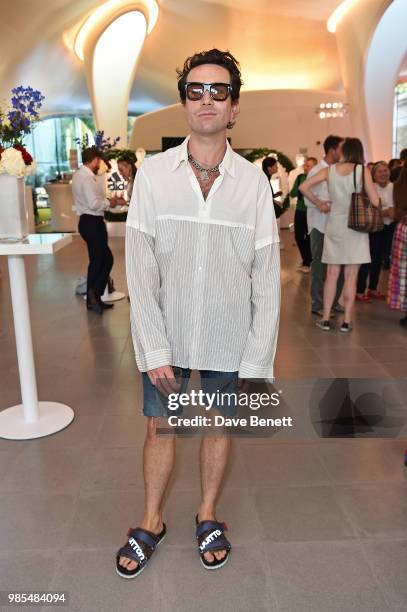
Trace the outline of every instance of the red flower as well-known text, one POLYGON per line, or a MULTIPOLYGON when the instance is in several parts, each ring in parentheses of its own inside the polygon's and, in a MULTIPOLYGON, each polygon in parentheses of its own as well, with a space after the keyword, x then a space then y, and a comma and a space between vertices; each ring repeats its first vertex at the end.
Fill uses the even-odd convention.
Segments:
POLYGON ((14 148, 19 151, 21 152, 25 165, 28 166, 33 162, 33 158, 32 157, 24 147, 20 145, 16 145, 14 148))

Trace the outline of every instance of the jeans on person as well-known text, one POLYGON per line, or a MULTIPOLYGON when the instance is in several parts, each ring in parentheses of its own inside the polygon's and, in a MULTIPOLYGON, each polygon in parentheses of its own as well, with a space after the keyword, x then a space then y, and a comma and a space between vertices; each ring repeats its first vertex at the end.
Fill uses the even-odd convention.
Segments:
MULTIPOLYGON (((224 372, 208 370, 200 370, 201 384, 200 389, 203 393, 214 394, 225 394, 225 397, 218 396, 220 401, 215 401, 213 407, 223 416, 231 417, 237 414, 237 407, 232 394, 237 394, 238 372, 224 372)), ((143 415, 149 417, 157 417, 180 416, 184 410, 182 405, 175 409, 169 401, 169 398, 160 393, 156 387, 151 382, 147 372, 142 372, 143 394, 143 415)), ((185 393, 187 388, 191 373, 190 369, 173 366, 174 375, 180 386, 179 390, 173 393, 173 397, 174 403, 177 402, 176 396, 185 393)), ((207 412, 202 405, 202 409, 208 417, 211 411, 207 412)))
MULTIPOLYGON (((326 264, 322 263, 322 258, 324 239, 324 234, 315 228, 312 228, 310 235, 310 244, 312 257, 311 270, 311 293, 312 311, 320 311, 323 307, 323 291, 326 274, 326 264)), ((334 309, 338 305, 340 296, 343 288, 344 280, 343 270, 342 269, 338 279, 337 290, 333 306, 334 309)))
POLYGON ((79 221, 79 232, 81 236, 85 241, 87 245, 89 257, 89 263, 87 275, 87 291, 93 290, 96 296, 99 297, 103 295, 113 264, 113 256, 108 246, 108 238, 106 225, 102 216, 82 214, 79 221))

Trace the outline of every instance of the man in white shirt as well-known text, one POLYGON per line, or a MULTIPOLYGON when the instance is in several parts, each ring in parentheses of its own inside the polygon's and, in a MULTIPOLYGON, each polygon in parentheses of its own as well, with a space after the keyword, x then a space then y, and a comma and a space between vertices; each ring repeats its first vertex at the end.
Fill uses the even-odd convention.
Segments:
MULTIPOLYGON (((132 331, 137 363, 142 373, 144 393, 143 413, 147 418, 147 434, 144 448, 145 512, 139 527, 129 531, 129 541, 117 552, 116 571, 122 577, 133 578, 142 571, 166 532, 162 511, 164 493, 174 465, 176 438, 172 435, 157 436, 157 421, 170 415, 167 395, 185 387, 192 369, 200 371, 202 388, 234 393, 249 378, 272 378, 280 309, 280 269, 278 236, 271 190, 267 178, 259 168, 233 152, 226 139, 226 129, 232 127, 237 117, 241 82, 239 65, 230 53, 212 49, 187 59, 177 81, 191 135, 179 146, 145 160, 136 177, 126 228, 126 267, 131 306, 132 331)), ((217 430, 215 435, 204 435, 201 442, 200 459, 202 496, 196 514, 196 536, 202 565, 208 569, 218 569, 227 562, 231 546, 224 534, 226 526, 216 520, 215 507, 229 456, 230 438, 217 430)), ((233 416, 237 406, 219 403, 214 407, 222 416, 233 416)), ((213 409, 201 412, 211 418, 213 409)))
POLYGON ((87 309, 100 314, 106 309, 113 308, 113 304, 107 304, 101 301, 113 264, 113 256, 109 248, 106 226, 104 220, 104 212, 121 204, 113 198, 108 201, 96 178, 103 155, 93 146, 82 151, 82 160, 83 164, 74 174, 72 181, 72 189, 75 208, 80 217, 78 231, 87 244, 89 257, 89 263, 87 275, 87 309))
MULTIPOLYGON (((322 316, 323 300, 323 289, 326 273, 326 265, 321 262, 322 257, 325 229, 327 218, 327 212, 320 210, 304 196, 304 201, 307 207, 307 217, 308 231, 310 235, 310 242, 312 259, 311 268, 311 310, 314 315, 322 316)), ((325 155, 318 164, 311 169, 307 177, 310 178, 321 170, 339 161, 341 154, 342 137, 331 135, 325 139, 323 144, 325 155)), ((323 182, 311 189, 321 201, 330 201, 328 186, 327 182, 323 182)), ((343 286, 343 274, 341 274, 338 280, 338 287, 337 292, 333 306, 333 311, 338 312, 344 312, 344 308, 338 302, 343 286)))

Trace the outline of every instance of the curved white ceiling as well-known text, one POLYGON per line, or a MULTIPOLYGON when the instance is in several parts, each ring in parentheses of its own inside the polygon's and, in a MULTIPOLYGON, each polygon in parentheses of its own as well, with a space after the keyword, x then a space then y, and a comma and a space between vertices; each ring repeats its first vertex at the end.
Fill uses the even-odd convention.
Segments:
MULTIPOLYGON (((216 46, 222 49, 228 48, 240 60, 244 79, 250 89, 306 88, 321 89, 336 89, 341 88, 335 37, 326 31, 326 19, 342 0, 215 0, 159 0, 160 14, 156 27, 146 40, 142 51, 129 106, 131 112, 145 112, 177 101, 175 68, 181 65, 185 58, 196 51, 216 46)), ((43 91, 46 96, 45 109, 46 113, 73 112, 89 112, 91 108, 82 63, 64 46, 63 35, 92 9, 103 2, 92 0, 38 0, 31 2, 24 0, 14 0, 2 8, 0 31, 2 50, 0 57, 0 97, 4 97, 10 88, 18 83, 29 84, 43 91)))

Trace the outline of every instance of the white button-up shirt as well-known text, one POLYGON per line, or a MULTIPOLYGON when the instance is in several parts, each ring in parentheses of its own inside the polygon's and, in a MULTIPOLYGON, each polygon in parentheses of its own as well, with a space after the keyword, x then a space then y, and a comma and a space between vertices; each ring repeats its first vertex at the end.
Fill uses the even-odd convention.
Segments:
MULTIPOLYGON (((375 183, 375 187, 379 196, 381 200, 382 210, 392 208, 394 207, 393 190, 394 184, 390 182, 384 187, 381 187, 379 184, 375 183)), ((384 217, 383 220, 384 225, 389 225, 394 221, 388 217, 384 217)))
MULTIPOLYGON (((304 195, 304 201, 307 208, 307 218, 308 232, 310 233, 313 228, 317 229, 321 233, 325 234, 325 229, 328 216, 328 213, 323 213, 308 199, 304 195)), ((327 181, 324 181, 312 187, 312 191, 321 201, 329 201, 330 198, 327 181)), ((306 178, 310 178, 322 169, 330 166, 323 158, 318 164, 311 169, 306 178)))
POLYGON ((280 303, 280 272, 278 234, 270 186, 264 172, 234 152, 227 142, 225 156, 219 167, 219 173, 205 201, 188 159, 187 138, 183 144, 145 160, 136 175, 127 221, 126 236, 126 267, 131 306, 131 320, 136 359, 140 370, 145 371, 166 365, 202 370, 237 371, 242 378, 273 377, 273 365, 277 340, 280 303))
POLYGON ((87 166, 83 165, 74 174, 72 180, 72 189, 75 208, 78 215, 87 214, 97 216, 103 216, 105 211, 110 207, 109 202, 106 198, 102 182, 99 179, 87 166))

